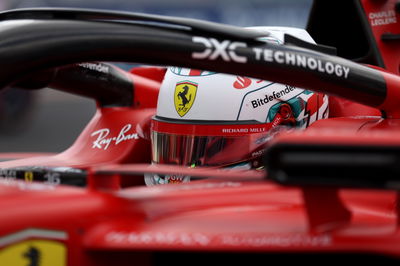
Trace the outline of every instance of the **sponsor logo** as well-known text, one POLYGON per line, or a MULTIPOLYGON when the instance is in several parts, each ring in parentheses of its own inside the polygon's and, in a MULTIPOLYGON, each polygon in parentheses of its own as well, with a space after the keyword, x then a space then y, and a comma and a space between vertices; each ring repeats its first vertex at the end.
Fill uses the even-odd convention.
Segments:
POLYGON ((155 231, 111 231, 105 235, 105 241, 109 243, 118 244, 126 244, 142 246, 152 246, 156 244, 165 246, 180 245, 193 247, 212 246, 235 247, 258 247, 256 248, 267 247, 327 247, 332 246, 333 242, 331 235, 326 234, 313 236, 298 234, 283 235, 262 233, 258 234, 230 233, 209 234, 201 233, 195 233, 155 231))
POLYGON ((86 68, 90 70, 101 72, 107 74, 111 71, 110 70, 109 66, 99 63, 80 63, 78 65, 84 68, 86 68))
POLYGON ((288 94, 294 90, 295 88, 296 87, 286 85, 286 88, 277 92, 278 91, 273 91, 272 94, 268 95, 266 93, 265 97, 256 99, 251 101, 251 104, 254 109, 266 104, 272 101, 279 99, 287 94, 288 94))
POLYGON ((131 124, 126 124, 120 131, 117 136, 112 137, 108 137, 110 134, 110 129, 106 128, 101 129, 96 131, 91 134, 92 137, 97 137, 95 141, 93 141, 92 149, 93 148, 107 150, 111 144, 117 145, 123 142, 134 139, 138 139, 139 138, 137 133, 128 133, 132 126, 131 124))
POLYGON ((216 39, 212 38, 207 38, 195 36, 191 39, 194 43, 198 43, 204 45, 205 47, 204 51, 200 52, 192 52, 192 58, 197 59, 202 59, 215 60, 221 57, 224 61, 228 62, 247 63, 247 58, 243 56, 239 56, 236 52, 236 49, 242 47, 247 47, 247 44, 243 42, 234 42, 227 40, 220 41, 216 39))
POLYGON ((241 76, 237 76, 237 77, 234 83, 233 82, 233 87, 237 89, 244 89, 250 86, 252 82, 250 78, 245 77, 241 76))
POLYGON ((33 172, 31 171, 28 171, 24 172, 24 180, 27 182, 33 182, 34 176, 33 172))
POLYGON ((20 265, 43 266, 66 265, 66 250, 65 245, 61 243, 56 241, 46 240, 28 240, 17 244, 11 245, 5 248, 0 251, 0 260, 8 265, 20 265))
POLYGON ((171 176, 166 176, 166 180, 167 178, 169 182, 167 183, 183 183, 184 181, 184 176, 174 175, 169 175, 171 176))
POLYGON ((159 185, 164 184, 178 184, 190 182, 190 176, 184 176, 176 174, 174 175, 165 175, 149 174, 145 174, 145 182, 147 186, 159 185))
POLYGON ((255 58, 258 62, 262 60, 268 62, 290 65, 308 69, 313 71, 317 71, 321 73, 325 73, 329 75, 334 75, 338 77, 342 77, 347 78, 351 68, 339 64, 326 61, 312 57, 287 51, 275 51, 270 49, 252 48, 255 54, 255 58))
POLYGON ((261 247, 307 247, 305 246, 314 247, 324 247, 332 245, 332 239, 330 235, 323 235, 311 236, 298 234, 288 235, 269 235, 261 234, 254 236, 250 236, 238 234, 234 234, 230 235, 227 234, 219 236, 218 242, 222 245, 231 246, 238 246, 261 247))
POLYGON ((255 133, 259 133, 266 132, 267 128, 265 127, 257 127, 251 128, 252 127, 248 128, 224 128, 220 131, 225 134, 238 134, 255 133))
POLYGON ((183 117, 189 111, 193 104, 195 99, 197 90, 198 84, 190 81, 183 81, 177 83, 175 89, 174 96, 174 100, 175 108, 180 117, 183 117))
POLYGON ((395 10, 388 10, 384 11, 371 13, 370 12, 368 16, 371 24, 371 26, 376 26, 392 24, 396 24, 397 22, 396 14, 395 10))
MULTIPOLYGON (((263 155, 265 153, 266 149, 262 149, 256 152, 253 152, 251 155, 251 157, 255 158, 253 157, 259 157, 263 155)), ((256 143, 258 144, 257 141, 256 143)), ((260 143, 262 143, 261 141, 260 143)))
MULTIPOLYGON (((341 64, 332 62, 300 53, 289 51, 276 50, 254 47, 252 50, 256 61, 261 61, 274 63, 302 68, 338 77, 347 79, 350 72, 350 68, 341 64)), ((219 58, 227 62, 247 63, 249 59, 245 56, 237 55, 237 48, 248 48, 247 44, 243 42, 238 42, 227 40, 220 41, 213 38, 207 38, 196 36, 191 39, 195 43, 201 44, 205 47, 203 51, 199 52, 192 52, 192 59, 202 59, 215 60, 219 58)))
POLYGON ((130 244, 147 245, 153 245, 154 243, 166 245, 172 245, 195 246, 206 246, 209 244, 210 240, 207 235, 200 233, 162 232, 163 231, 157 232, 145 232, 131 232, 115 231, 111 231, 105 236, 105 240, 110 243, 115 243, 119 244, 124 243, 130 244))
POLYGON ((62 180, 62 174, 69 174, 84 175, 84 170, 67 167, 55 167, 37 166, 34 167, 27 167, 4 169, 0 169, 0 180, 4 181, 5 180, 14 181, 18 180, 22 180, 28 183, 31 183, 35 181, 44 182, 40 184, 57 185, 61 184, 62 180))
POLYGON ((17 173, 16 170, 10 169, 0 169, 0 178, 15 178, 17 177, 17 173))

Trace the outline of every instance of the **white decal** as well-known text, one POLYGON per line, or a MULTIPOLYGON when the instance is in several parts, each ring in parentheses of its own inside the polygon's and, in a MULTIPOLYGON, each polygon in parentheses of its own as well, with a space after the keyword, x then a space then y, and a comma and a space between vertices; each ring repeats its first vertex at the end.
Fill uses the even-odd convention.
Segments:
POLYGON ((332 243, 332 238, 328 235, 320 235, 312 236, 296 234, 294 235, 277 235, 257 236, 235 235, 229 235, 221 236, 220 240, 223 245, 232 246, 239 246, 262 247, 282 247, 305 246, 309 246, 313 247, 320 246, 330 246, 332 243))
POLYGON ((109 73, 109 66, 99 63, 81 63, 77 65, 88 69, 93 70, 107 74, 109 73))
POLYGON ((210 241, 207 236, 200 233, 184 233, 162 232, 111 232, 106 235, 106 241, 109 242, 118 243, 141 244, 152 244, 154 243, 170 245, 178 244, 186 246, 204 246, 208 245, 210 241))
POLYGON ((222 131, 222 133, 227 133, 225 134, 234 133, 248 133, 249 131, 249 129, 247 128, 224 128, 220 131, 222 131))
POLYGON ((388 10, 384 11, 372 13, 369 13, 369 16, 368 16, 370 20, 371 26, 377 26, 382 25, 393 24, 397 23, 396 14, 395 10, 388 10))
POLYGON ((251 104, 253 108, 254 109, 258 107, 273 101, 279 99, 287 94, 288 94, 295 90, 296 89, 295 87, 286 85, 285 88, 278 91, 271 91, 273 92, 269 95, 266 94, 265 97, 256 99, 251 101, 251 104))
POLYGON ((9 169, 0 169, 0 177, 3 178, 13 178, 15 179, 17 175, 15 170, 9 169))
POLYGON ((45 174, 44 177, 46 180, 46 182, 45 183, 53 185, 57 185, 61 184, 61 182, 60 173, 53 173, 49 172, 45 174))
POLYGON ((253 48, 255 55, 255 59, 258 61, 274 62, 274 63, 290 65, 305 68, 322 73, 325 73, 330 75, 334 75, 338 77, 342 77, 347 78, 351 68, 339 64, 330 62, 300 54, 296 54, 292 52, 284 51, 276 51, 269 49, 257 48, 253 48))
POLYGON ((56 187, 48 183, 30 182, 20 181, 12 178, 8 178, 4 179, 0 178, 0 186, 4 186, 15 187, 19 189, 20 190, 33 191, 37 191, 54 190, 55 188, 56 187))
POLYGON ((182 232, 153 232, 149 231, 141 232, 129 232, 115 231, 108 233, 105 237, 105 241, 115 244, 146 245, 155 245, 153 244, 170 245, 197 246, 211 246, 215 245, 229 247, 253 247, 258 248, 262 247, 266 248, 273 247, 279 247, 283 248, 294 247, 326 247, 332 245, 332 237, 329 235, 318 235, 314 236, 310 235, 303 235, 299 234, 285 235, 261 234, 257 235, 235 234, 224 233, 215 235, 213 234, 182 232))
POLYGON ((233 61, 239 63, 247 63, 247 57, 237 55, 236 50, 237 48, 242 47, 246 48, 247 44, 243 42, 232 42, 228 40, 225 40, 221 42, 216 39, 212 38, 207 38, 195 36, 192 40, 195 43, 199 43, 204 45, 206 49, 201 52, 192 52, 192 58, 197 59, 204 59, 215 60, 220 56, 224 61, 229 62, 233 61))
POLYGON ((107 150, 110 145, 110 144, 114 142, 115 146, 124 141, 140 138, 139 137, 137 133, 126 134, 131 129, 132 125, 128 124, 124 126, 116 137, 108 137, 110 133, 110 129, 106 128, 98 130, 92 133, 91 136, 97 136, 97 138, 93 143, 92 148, 96 148, 100 149, 107 150))

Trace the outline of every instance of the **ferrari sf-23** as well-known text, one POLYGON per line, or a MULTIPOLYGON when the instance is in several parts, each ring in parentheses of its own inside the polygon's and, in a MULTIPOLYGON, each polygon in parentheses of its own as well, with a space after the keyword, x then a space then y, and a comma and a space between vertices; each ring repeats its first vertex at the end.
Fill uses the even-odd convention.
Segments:
POLYGON ((339 263, 353 259, 361 263, 372 262, 380 265, 399 262, 400 254, 399 208, 400 170, 400 59, 399 4, 395 1, 350 0, 329 2, 316 0, 313 5, 306 29, 265 26, 244 28, 192 19, 145 14, 79 9, 22 9, 0 12, 0 87, 33 90, 47 87, 93 99, 98 107, 96 113, 72 146, 63 152, 51 155, 16 154, 0 163, 0 265, 11 265, 218 265, 267 264, 272 262, 339 263), (129 71, 118 68, 114 62, 125 62, 138 64, 129 71))

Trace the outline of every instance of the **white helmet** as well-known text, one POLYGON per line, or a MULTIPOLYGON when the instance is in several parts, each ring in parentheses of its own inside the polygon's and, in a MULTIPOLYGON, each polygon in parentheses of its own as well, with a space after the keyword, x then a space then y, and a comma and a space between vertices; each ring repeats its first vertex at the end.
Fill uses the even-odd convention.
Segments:
MULTIPOLYGON (((240 76, 176 67, 169 67, 160 89, 156 115, 153 119, 151 129, 152 151, 152 159, 154 164, 174 164, 194 167, 205 166, 225 167, 235 165, 245 165, 250 168, 255 168, 261 166, 259 160, 265 149, 267 140, 282 126, 305 128, 317 120, 328 116, 328 99, 327 95, 269 81, 240 76)), ((264 27, 260 29, 271 32, 265 40, 269 42, 282 43, 284 33, 288 33, 304 40, 314 42, 305 30, 292 28, 264 27)), ((146 175, 145 180, 148 185, 183 182, 188 181, 191 177, 173 176, 146 175)))

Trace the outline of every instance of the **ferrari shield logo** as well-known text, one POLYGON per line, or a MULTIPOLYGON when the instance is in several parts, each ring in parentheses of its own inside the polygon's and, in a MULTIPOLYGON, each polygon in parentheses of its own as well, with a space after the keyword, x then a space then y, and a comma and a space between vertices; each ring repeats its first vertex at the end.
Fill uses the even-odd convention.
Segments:
POLYGON ((193 104, 195 99, 197 90, 198 84, 190 81, 183 81, 177 83, 175 88, 174 99, 175 108, 180 117, 182 117, 189 111, 193 104))
POLYGON ((27 265, 38 266, 62 266, 67 265, 67 250, 64 244, 60 242, 49 240, 44 240, 35 239, 24 241, 7 246, 0 250, 0 257, 1 265, 8 265, 23 266, 27 265))

